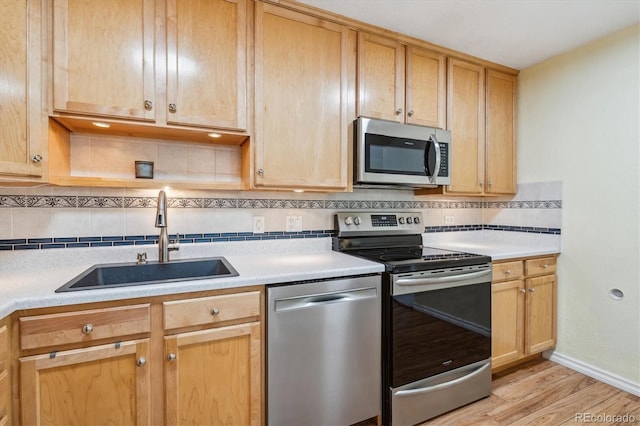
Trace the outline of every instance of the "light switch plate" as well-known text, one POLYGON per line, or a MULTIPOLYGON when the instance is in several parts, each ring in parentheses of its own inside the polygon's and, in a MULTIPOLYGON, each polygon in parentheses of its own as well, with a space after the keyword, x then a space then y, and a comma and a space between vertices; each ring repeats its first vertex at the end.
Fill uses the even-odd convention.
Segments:
POLYGON ((444 223, 447 225, 453 225, 455 223, 455 219, 454 216, 445 216, 444 219, 444 223))

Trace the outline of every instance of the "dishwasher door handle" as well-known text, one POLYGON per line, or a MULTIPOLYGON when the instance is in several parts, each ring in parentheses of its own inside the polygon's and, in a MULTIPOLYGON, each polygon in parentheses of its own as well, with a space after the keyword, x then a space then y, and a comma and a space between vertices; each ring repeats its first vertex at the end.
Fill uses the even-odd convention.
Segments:
POLYGON ((374 287, 363 288, 341 291, 316 294, 298 296, 276 299, 274 305, 275 312, 279 312, 296 309, 309 308, 341 302, 348 302, 373 298, 377 298, 377 289, 374 287))

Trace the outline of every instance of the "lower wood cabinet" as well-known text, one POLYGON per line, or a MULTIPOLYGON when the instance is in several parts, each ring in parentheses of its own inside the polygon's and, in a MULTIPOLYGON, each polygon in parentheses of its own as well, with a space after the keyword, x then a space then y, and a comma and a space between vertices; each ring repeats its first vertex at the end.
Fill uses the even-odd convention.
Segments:
POLYGON ((555 347, 556 338, 556 292, 557 278, 555 274, 556 266, 556 256, 514 260, 493 263, 492 300, 492 369, 496 369, 516 363, 521 360, 555 347))
POLYGON ((125 425, 144 425, 150 423, 150 371, 147 364, 149 356, 149 339, 137 340, 26 357, 20 359, 22 425, 93 425, 102 424, 125 425))
MULTIPOLYGON (((115 302, 106 302, 96 309, 82 309, 67 307, 36 310, 25 315, 16 312, 14 324, 19 331, 18 358, 19 372, 19 420, 14 416, 13 423, 7 420, 10 392, 0 392, 0 424, 45 425, 149 425, 222 424, 257 425, 262 424, 262 315, 263 291, 261 286, 232 291, 199 292, 195 298, 176 295, 149 298, 130 305, 119 305, 115 302)), ((0 387, 4 384, 8 362, 2 362, 0 348, 0 387)), ((5 335, 7 327, 0 327, 0 344, 5 335)))
POLYGON ((8 326, 4 322, 6 321, 0 321, 0 426, 11 425, 11 380, 10 373, 11 367, 9 345, 9 331, 8 326))

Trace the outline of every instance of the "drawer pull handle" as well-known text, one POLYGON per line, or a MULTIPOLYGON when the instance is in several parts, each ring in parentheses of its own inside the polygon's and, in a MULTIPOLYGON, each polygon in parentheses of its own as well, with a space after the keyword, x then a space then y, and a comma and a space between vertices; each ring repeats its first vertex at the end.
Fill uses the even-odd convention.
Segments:
POLYGON ((170 362, 174 361, 176 358, 176 354, 174 353, 169 353, 167 357, 167 360, 170 362))
POLYGON ((218 315, 220 312, 219 308, 215 307, 211 310, 211 315, 214 316, 218 315))
POLYGON ((141 367, 145 365, 146 363, 146 359, 143 357, 141 357, 137 360, 136 365, 139 367, 141 367))
POLYGON ((82 333, 87 335, 93 332, 94 327, 90 322, 82 327, 82 333))

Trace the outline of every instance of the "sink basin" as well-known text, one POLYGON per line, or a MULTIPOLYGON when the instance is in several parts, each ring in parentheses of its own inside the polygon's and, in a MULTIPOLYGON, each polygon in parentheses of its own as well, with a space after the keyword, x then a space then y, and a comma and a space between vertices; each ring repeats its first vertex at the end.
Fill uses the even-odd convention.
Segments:
POLYGON ((166 263, 150 262, 144 264, 130 263, 118 263, 94 265, 55 291, 60 292, 139 285, 214 278, 237 276, 240 275, 223 256, 214 258, 208 258, 185 260, 177 260, 166 263))

